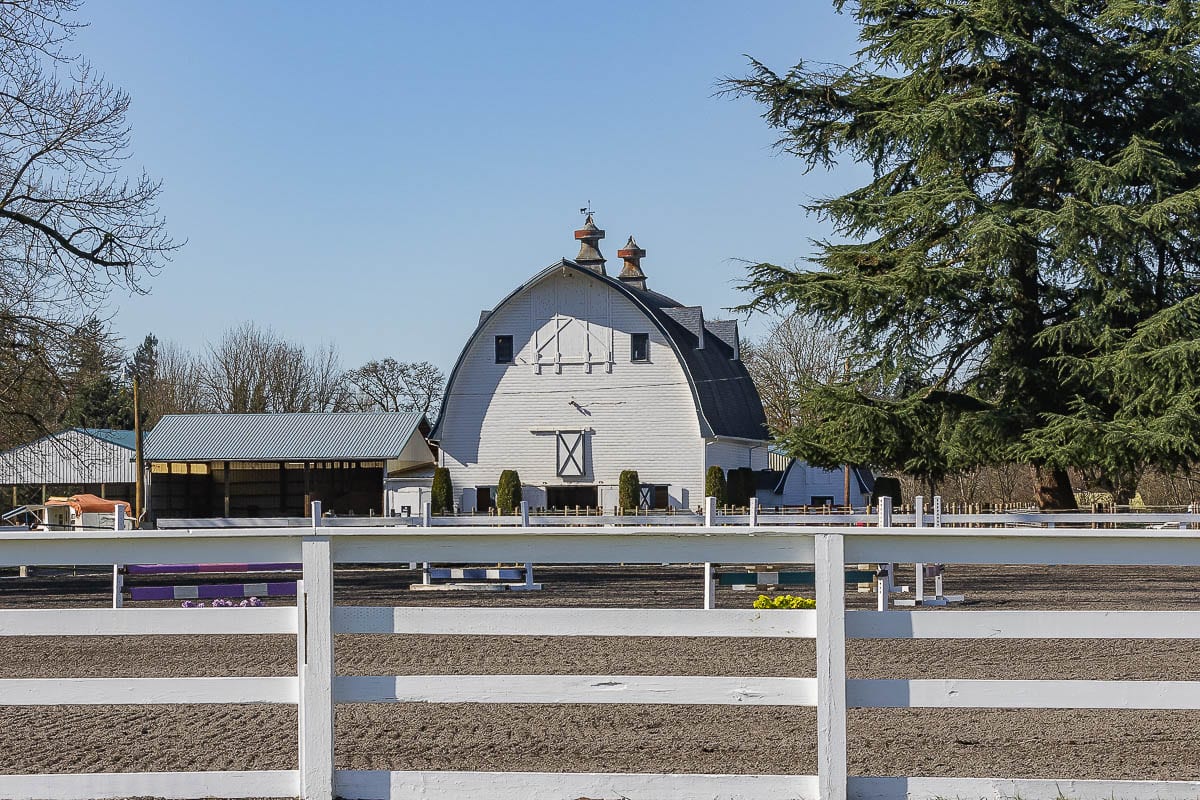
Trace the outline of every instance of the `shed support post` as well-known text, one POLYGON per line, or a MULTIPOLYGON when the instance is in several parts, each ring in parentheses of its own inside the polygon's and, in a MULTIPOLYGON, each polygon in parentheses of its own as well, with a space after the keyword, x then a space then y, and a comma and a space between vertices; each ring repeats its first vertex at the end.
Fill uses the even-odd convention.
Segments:
POLYGON ((302 545, 303 580, 298 588, 297 606, 299 634, 297 638, 299 694, 299 762, 301 782, 301 796, 306 800, 332 800, 334 775, 332 682, 334 669, 333 659, 332 608, 332 557, 330 536, 320 536, 321 518, 320 502, 313 502, 313 534, 304 538, 302 545))
POLYGON ((817 694, 817 755, 818 795, 821 800, 847 800, 847 725, 845 629, 845 561, 843 536, 835 534, 816 534, 815 539, 817 694))
POLYGON ((230 475, 229 462, 224 460, 223 464, 224 512, 223 516, 227 518, 230 516, 230 475))

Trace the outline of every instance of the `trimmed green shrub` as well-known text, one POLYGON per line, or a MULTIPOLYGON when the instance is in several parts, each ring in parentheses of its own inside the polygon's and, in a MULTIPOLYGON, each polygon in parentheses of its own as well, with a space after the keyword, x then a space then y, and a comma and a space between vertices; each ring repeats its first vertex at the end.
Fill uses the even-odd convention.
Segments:
POLYGON ((744 507, 749 505, 750 498, 754 496, 755 481, 753 470, 747 466, 729 470, 726 489, 727 501, 731 506, 744 507))
POLYGON ((499 476, 496 501, 498 513, 504 515, 512 515, 522 500, 522 485, 517 470, 503 470, 499 476))
POLYGON ((885 496, 891 497, 894 506, 902 505, 901 487, 899 478, 893 477, 877 477, 875 483, 873 499, 877 504, 879 498, 885 496))
POLYGON ((453 489, 449 469, 442 467, 437 467, 434 471, 431 492, 431 508, 434 513, 447 513, 453 510, 453 489))
POLYGON ((618 499, 619 505, 626 513, 636 513, 640 505, 640 479, 637 470, 623 470, 619 475, 618 499))
POLYGON ((705 491, 706 497, 715 497, 718 506, 725 504, 726 500, 727 492, 726 478, 724 472, 720 466, 714 465, 709 467, 706 473, 705 491))

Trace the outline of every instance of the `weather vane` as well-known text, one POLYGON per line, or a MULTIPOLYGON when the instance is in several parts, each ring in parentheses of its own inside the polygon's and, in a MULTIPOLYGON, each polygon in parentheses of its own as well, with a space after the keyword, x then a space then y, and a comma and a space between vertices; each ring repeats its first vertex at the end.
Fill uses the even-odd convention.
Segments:
POLYGON ((580 213, 584 215, 589 215, 593 213, 590 200, 589 200, 586 206, 580 209, 580 213))

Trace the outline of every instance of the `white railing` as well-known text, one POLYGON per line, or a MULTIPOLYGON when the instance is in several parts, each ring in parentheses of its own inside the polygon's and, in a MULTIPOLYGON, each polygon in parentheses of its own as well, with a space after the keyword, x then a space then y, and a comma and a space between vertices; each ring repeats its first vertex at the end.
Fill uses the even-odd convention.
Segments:
POLYGON ((0 704, 283 703, 299 707, 299 769, 283 771, 0 776, 0 798, 228 797, 383 798, 614 798, 677 800, 697 797, 764 800, 967 797, 1190 798, 1200 797, 1200 782, 847 776, 846 708, 1071 708, 1200 709, 1200 681, 846 679, 846 638, 1200 638, 1200 611, 845 611, 845 563, 909 563, 1200 566, 1200 531, 904 528, 696 527, 585 528, 548 526, 525 531, 504 528, 346 529, 0 534, 0 564, 302 561, 304 574, 296 608, 207 609, 87 609, 0 611, 0 635, 297 634, 297 675, 265 678, 0 679, 0 704), (334 770, 333 704, 363 702, 749 704, 817 707, 817 776, 334 770), (488 563, 513 560, 561 564, 762 563, 815 565, 817 607, 814 611, 674 610, 479 608, 365 608, 332 606, 333 566, 338 563, 488 563), (816 638, 816 677, 536 676, 337 676, 333 659, 333 633, 356 634, 781 637, 816 638))

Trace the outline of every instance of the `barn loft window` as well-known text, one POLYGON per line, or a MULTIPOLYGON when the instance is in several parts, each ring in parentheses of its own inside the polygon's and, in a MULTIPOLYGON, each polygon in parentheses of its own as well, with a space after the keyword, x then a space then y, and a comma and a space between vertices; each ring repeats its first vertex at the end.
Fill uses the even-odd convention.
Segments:
POLYGON ((508 364, 513 363, 513 337, 510 335, 499 335, 495 337, 495 363, 500 364, 508 364))
POLYGON ((631 335, 631 362, 645 362, 649 361, 649 335, 646 333, 635 333, 631 335))

